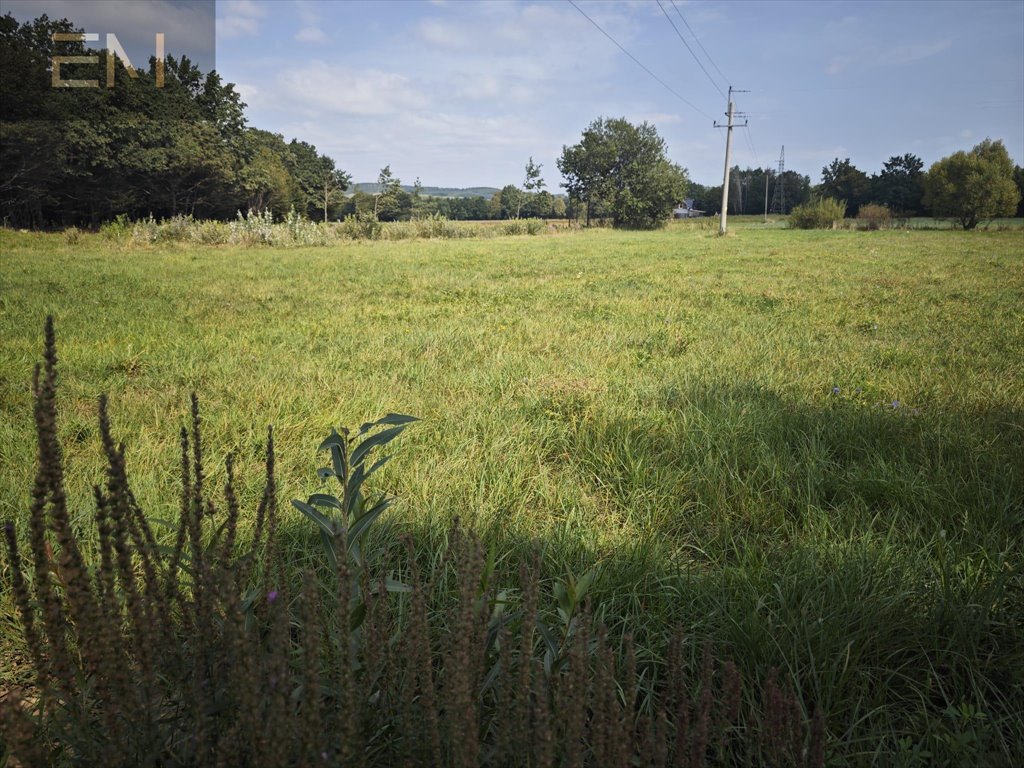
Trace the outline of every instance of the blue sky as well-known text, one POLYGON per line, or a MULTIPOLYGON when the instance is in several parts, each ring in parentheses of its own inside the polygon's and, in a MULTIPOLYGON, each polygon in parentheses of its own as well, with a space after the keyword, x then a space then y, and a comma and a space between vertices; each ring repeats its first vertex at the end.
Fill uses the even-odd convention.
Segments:
MULTIPOLYGON (((689 169, 692 180, 712 185, 721 181, 725 134, 711 123, 722 120, 727 102, 712 82, 751 91, 736 95, 737 108, 749 114, 749 129, 734 132, 734 164, 774 167, 784 143, 787 167, 819 180, 822 166, 839 156, 872 174, 892 155, 914 152, 928 164, 988 137, 1003 140, 1016 163, 1024 163, 1024 2, 731 2, 674 0, 619 2, 577 0, 580 8, 688 103, 677 97, 626 56, 569 2, 343 2, 331 0, 218 0, 216 7, 216 67, 243 95, 250 124, 314 143, 359 181, 373 180, 384 163, 409 184, 416 176, 429 185, 460 186, 520 183, 528 156, 541 163, 549 188, 558 188, 557 156, 598 115, 652 121, 667 142, 671 158, 689 169), (669 17, 711 75, 705 75, 670 24, 669 17)), ((21 19, 43 12, 75 18, 104 11, 103 23, 116 25, 122 4, 60 0, 4 1, 21 19)), ((144 5, 155 12, 174 4, 162 0, 144 5)), ((168 51, 175 52, 175 36, 168 31, 168 51)))

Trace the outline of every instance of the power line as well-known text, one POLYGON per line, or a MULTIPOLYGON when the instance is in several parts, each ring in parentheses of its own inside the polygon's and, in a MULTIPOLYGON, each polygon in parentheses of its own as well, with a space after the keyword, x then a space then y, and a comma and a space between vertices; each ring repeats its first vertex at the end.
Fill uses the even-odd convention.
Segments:
POLYGON ((749 128, 749 125, 745 124, 744 127, 748 145, 752 153, 755 160, 755 164, 760 168, 760 164, 758 156, 752 140, 752 135, 749 128))
POLYGON ((695 41, 704 53, 708 60, 722 78, 724 82, 728 83, 729 79, 722 72, 718 67, 702 44, 694 31, 686 21, 675 4, 674 0, 670 0, 676 13, 693 36, 695 41))
POLYGON ((595 21, 588 15, 572 0, 567 0, 572 6, 635 63, 678 99, 709 120, 713 120, 714 118, 699 108, 676 91, 641 62, 609 34, 595 21))
POLYGON ((725 93, 714 80, 703 64, 694 52, 681 33, 675 23, 671 18, 662 4, 661 0, 657 0, 659 7, 662 11, 665 17, 669 22, 676 34, 712 84, 714 88, 718 91, 721 96, 726 97, 725 93))

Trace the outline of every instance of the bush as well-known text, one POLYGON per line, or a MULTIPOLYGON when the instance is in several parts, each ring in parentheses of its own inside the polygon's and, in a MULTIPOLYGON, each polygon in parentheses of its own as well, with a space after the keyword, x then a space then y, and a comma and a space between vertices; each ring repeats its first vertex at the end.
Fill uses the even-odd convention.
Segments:
POLYGON ((586 599, 597 571, 543 585, 539 578, 539 552, 519 568, 518 584, 498 588, 493 553, 485 554, 478 537, 454 525, 441 552, 418 553, 408 539, 400 551, 371 558, 358 550, 359 540, 389 500, 365 503, 360 485, 384 460, 364 469, 370 450, 385 444, 411 419, 395 415, 362 426, 356 434, 333 432, 321 447, 331 452, 331 466, 318 474, 339 480, 343 496, 312 495, 303 510, 320 528, 331 563, 290 580, 280 544, 273 435, 268 436, 264 488, 247 538, 229 454, 223 504, 215 507, 203 459, 199 409, 193 394, 190 429, 181 428, 181 509, 170 546, 164 546, 131 492, 124 449, 112 436, 105 397, 99 403, 99 432, 107 464, 105 485, 95 487, 95 533, 83 547, 79 517, 67 499, 57 426, 55 346, 52 319, 47 318, 44 368, 36 368, 34 390, 39 462, 28 521, 33 580, 26 580, 14 523, 4 524, 10 586, 35 678, 33 689, 0 700, 5 759, 15 765, 191 766, 222 765, 300 766, 481 765, 659 765, 754 764, 822 766, 826 730, 820 708, 809 723, 797 694, 771 670, 758 695, 745 694, 737 665, 716 662, 709 640, 699 644, 677 632, 667 648, 637 649, 631 636, 612 638, 586 599))
POLYGON ((891 210, 884 205, 872 204, 861 206, 856 217, 858 229, 874 231, 885 228, 890 228, 893 222, 893 218, 891 210))
POLYGON ((528 219, 513 219, 501 222, 499 226, 499 231, 504 235, 536 235, 546 230, 547 226, 546 222, 542 219, 530 218, 528 219))
POLYGON ((66 245, 72 246, 80 243, 82 236, 82 232, 76 227, 71 227, 63 231, 63 239, 66 245))
POLYGON ((238 210, 236 220, 230 223, 230 240, 231 244, 254 245, 272 245, 273 223, 273 214, 268 208, 261 212, 249 210, 245 216, 238 210))
POLYGON ((820 198, 793 208, 788 218, 788 228, 803 229, 835 229, 839 227, 846 213, 846 201, 838 201, 832 198, 820 198))
POLYGON ((104 223, 100 228, 100 235, 108 239, 118 241, 126 239, 131 235, 132 229, 132 224, 129 218, 126 214, 119 214, 112 221, 104 223))
POLYGON ((343 237, 351 239, 379 239, 383 224, 371 213, 348 214, 337 228, 338 233, 343 237))

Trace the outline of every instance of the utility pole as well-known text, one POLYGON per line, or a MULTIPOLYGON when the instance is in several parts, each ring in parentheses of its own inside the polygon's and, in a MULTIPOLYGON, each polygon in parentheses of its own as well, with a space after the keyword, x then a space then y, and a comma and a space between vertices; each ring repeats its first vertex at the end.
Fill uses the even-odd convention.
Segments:
POLYGON ((743 115, 734 112, 734 103, 732 97, 732 93, 747 92, 735 90, 730 85, 728 96, 728 109, 726 113, 728 120, 726 125, 722 126, 715 122, 714 127, 727 127, 727 133, 724 174, 723 181, 723 190, 720 223, 720 234, 724 235, 727 231, 727 211, 729 191, 729 184, 731 157, 731 139, 733 127, 733 119, 743 115))
POLYGON ((765 196, 764 219, 764 223, 767 223, 768 219, 768 191, 769 185, 770 169, 765 169, 765 196))

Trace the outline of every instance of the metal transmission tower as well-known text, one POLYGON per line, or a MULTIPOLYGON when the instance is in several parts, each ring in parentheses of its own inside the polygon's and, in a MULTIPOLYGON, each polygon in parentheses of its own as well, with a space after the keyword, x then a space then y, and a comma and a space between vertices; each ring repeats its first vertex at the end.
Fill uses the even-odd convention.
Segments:
POLYGON ((785 174, 784 149, 784 144, 781 149, 776 180, 772 196, 772 201, 769 209, 773 213, 777 212, 781 215, 785 215, 784 172, 785 174))

